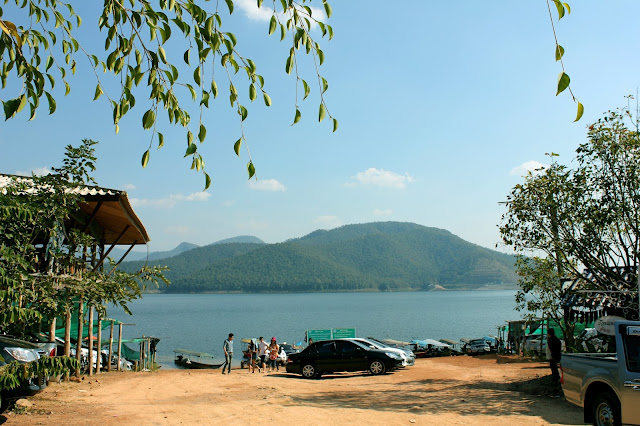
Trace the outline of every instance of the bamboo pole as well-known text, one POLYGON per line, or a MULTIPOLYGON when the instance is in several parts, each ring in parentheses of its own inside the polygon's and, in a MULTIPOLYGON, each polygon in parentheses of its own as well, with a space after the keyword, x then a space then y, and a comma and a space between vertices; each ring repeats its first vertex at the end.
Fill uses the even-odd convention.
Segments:
POLYGON ((70 340, 71 318, 71 310, 68 306, 66 309, 65 316, 65 324, 64 347, 64 356, 70 357, 70 340))
POLYGON ((93 322, 94 316, 93 305, 90 305, 89 308, 88 341, 88 368, 89 376, 93 376, 93 326, 94 320, 93 322))
POLYGON ((101 332, 102 327, 101 323, 102 321, 99 313, 98 312, 97 324, 98 328, 97 333, 97 351, 96 370, 96 374, 99 374, 101 370, 102 354, 101 349, 102 351, 102 330, 101 332))
POLYGON ((112 349, 113 343, 114 323, 113 319, 112 321, 111 319, 110 324, 109 347, 109 351, 107 367, 107 371, 110 372, 111 370, 111 365, 113 354, 113 347, 112 349))
POLYGON ((76 358, 78 363, 78 367, 76 370, 76 377, 79 378, 80 376, 81 364, 82 345, 83 323, 83 299, 81 298, 79 302, 78 319, 78 328, 76 348, 76 358))
POLYGON ((118 346, 118 358, 117 371, 121 371, 121 351, 122 341, 122 337, 123 323, 119 324, 118 346))

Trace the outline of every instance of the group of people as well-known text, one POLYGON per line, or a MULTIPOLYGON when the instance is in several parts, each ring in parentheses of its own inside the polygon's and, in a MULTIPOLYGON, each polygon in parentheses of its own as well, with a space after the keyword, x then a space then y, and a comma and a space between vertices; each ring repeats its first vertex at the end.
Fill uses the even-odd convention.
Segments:
POLYGON ((271 372, 279 371, 279 362, 281 348, 278 344, 276 338, 273 336, 269 345, 265 342, 263 337, 259 337, 257 342, 253 339, 250 340, 247 351, 247 357, 249 360, 249 369, 253 374, 257 368, 259 372, 266 372, 268 367, 270 373, 271 372))
MULTIPOLYGON (((276 338, 272 337, 270 344, 265 343, 263 336, 256 342, 254 338, 250 340, 246 354, 249 361, 249 369, 253 374, 257 368, 259 372, 267 372, 268 367, 270 372, 279 371, 279 360, 281 348, 278 344, 276 338)), ((231 364, 233 357, 233 346, 234 334, 230 333, 228 337, 223 344, 223 349, 225 357, 225 362, 222 366, 222 374, 230 374, 231 370, 231 364)))

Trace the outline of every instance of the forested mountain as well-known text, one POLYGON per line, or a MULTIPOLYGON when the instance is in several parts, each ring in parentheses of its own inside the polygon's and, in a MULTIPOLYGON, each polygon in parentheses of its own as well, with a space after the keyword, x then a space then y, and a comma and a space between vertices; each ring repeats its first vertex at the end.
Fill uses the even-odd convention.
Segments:
MULTIPOLYGON (((447 289, 515 288, 517 278, 514 272, 514 257, 469 243, 445 230, 426 227, 411 223, 382 222, 366 224, 349 225, 328 231, 319 230, 300 238, 276 244, 240 243, 219 243, 197 248, 154 264, 170 266, 171 270, 166 276, 173 282, 166 292, 210 292, 363 291, 426 290, 443 287, 447 289)), ((125 262, 123 268, 129 270, 141 266, 140 262, 125 262)))
MULTIPOLYGON (((164 259, 175 256, 186 251, 199 247, 198 245, 186 242, 181 242, 175 249, 168 251, 148 252, 148 261, 164 259)), ((143 260, 147 259, 147 252, 141 252, 131 251, 126 258, 128 261, 143 260)), ((117 262, 126 251, 121 249, 116 248, 112 252, 110 256, 112 258, 117 262)))

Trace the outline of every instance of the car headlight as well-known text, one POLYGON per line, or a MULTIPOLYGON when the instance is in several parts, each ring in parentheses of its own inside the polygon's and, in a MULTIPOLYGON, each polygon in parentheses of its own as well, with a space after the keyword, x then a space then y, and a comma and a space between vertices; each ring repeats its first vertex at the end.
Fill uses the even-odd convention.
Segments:
POLYGON ((401 356, 395 353, 391 352, 386 352, 385 354, 391 358, 397 360, 401 360, 402 358, 401 356))
POLYGON ((10 354, 8 355, 12 356, 15 360, 22 362, 28 362, 35 361, 39 359, 38 353, 30 349, 15 347, 8 347, 4 349, 10 354))

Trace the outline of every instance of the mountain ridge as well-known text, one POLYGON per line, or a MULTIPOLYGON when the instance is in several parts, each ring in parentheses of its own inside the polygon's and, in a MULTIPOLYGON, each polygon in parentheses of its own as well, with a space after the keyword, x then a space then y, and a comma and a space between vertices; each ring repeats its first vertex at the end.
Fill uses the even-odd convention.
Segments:
MULTIPOLYGON (((173 293, 186 292, 297 292, 322 291, 381 291, 451 289, 516 288, 515 260, 513 256, 470 243, 446 230, 404 222, 375 222, 370 224, 347 225, 330 230, 317 230, 301 237, 274 244, 233 242, 212 244, 196 248, 152 264, 165 264, 172 269, 166 275, 173 283, 164 291, 173 293)), ((133 270, 143 264, 138 262, 123 262, 122 269, 133 270)))

